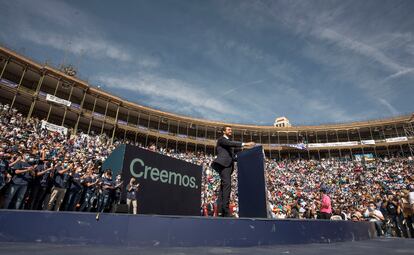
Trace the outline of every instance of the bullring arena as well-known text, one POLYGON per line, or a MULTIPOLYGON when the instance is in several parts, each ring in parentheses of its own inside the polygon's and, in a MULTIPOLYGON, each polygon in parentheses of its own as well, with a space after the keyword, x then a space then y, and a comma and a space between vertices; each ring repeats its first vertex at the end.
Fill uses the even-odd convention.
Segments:
MULTIPOLYGON (((150 215, 130 215, 107 208, 100 214, 98 205, 91 205, 90 211, 82 212, 81 207, 85 194, 81 192, 76 202, 70 206, 67 196, 59 209, 46 210, 48 196, 42 198, 44 204, 32 207, 32 193, 28 192, 21 203, 12 200, 10 205, 0 212, 0 248, 2 254, 29 253, 71 254, 75 252, 97 254, 112 254, 119 251, 125 254, 193 253, 206 254, 226 253, 237 254, 319 254, 323 252, 337 252, 341 254, 356 254, 365 253, 388 254, 394 253, 411 254, 414 247, 412 214, 407 206, 409 196, 413 191, 414 115, 410 114, 383 119, 324 125, 279 127, 229 123, 198 119, 158 110, 125 100, 49 65, 39 63, 9 49, 0 47, 0 101, 2 105, 2 143, 5 147, 22 146, 34 153, 41 150, 32 139, 41 139, 46 155, 56 147, 66 153, 76 150, 75 164, 88 161, 99 167, 117 146, 127 144, 203 166, 200 215, 186 217, 150 215), (233 218, 219 219, 214 205, 220 177, 209 167, 215 155, 216 140, 222 135, 222 126, 232 126, 234 140, 245 142, 251 141, 264 146, 268 208, 268 219, 238 218, 238 207, 236 187, 232 187, 231 203, 233 218), (365 212, 371 201, 378 203, 396 202, 401 209, 397 218, 391 218, 378 229, 365 212), (317 195, 321 181, 330 190, 336 220, 317 220, 317 195)), ((2 153, 13 153, 4 149, 2 153)), ((3 201, 6 191, 2 191, 3 201)))

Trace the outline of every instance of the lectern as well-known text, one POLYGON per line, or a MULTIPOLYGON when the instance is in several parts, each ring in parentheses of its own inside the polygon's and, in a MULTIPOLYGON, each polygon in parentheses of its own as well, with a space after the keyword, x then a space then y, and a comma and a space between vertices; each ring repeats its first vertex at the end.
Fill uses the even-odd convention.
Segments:
POLYGON ((239 212, 239 217, 262 218, 268 218, 267 201, 267 192, 265 180, 265 175, 264 152, 262 146, 258 146, 253 148, 239 152, 237 155, 238 177, 238 190, 239 212))

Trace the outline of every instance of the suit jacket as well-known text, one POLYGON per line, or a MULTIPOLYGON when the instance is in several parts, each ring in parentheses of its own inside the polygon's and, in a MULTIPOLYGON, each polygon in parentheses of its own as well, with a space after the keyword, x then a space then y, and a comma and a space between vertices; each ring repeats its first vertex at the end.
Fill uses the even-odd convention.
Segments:
POLYGON ((222 136, 217 141, 216 149, 217 157, 213 162, 220 165, 224 167, 230 167, 232 164, 234 160, 234 155, 233 148, 241 148, 243 143, 235 141, 232 141, 222 136))

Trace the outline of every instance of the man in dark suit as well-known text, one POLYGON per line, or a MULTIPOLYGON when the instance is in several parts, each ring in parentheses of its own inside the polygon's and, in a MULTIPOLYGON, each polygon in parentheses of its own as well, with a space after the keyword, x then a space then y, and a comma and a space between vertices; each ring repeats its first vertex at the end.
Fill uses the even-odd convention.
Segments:
POLYGON ((212 162, 212 168, 219 173, 221 179, 220 188, 217 204, 218 215, 225 217, 231 216, 229 211, 229 207, 231 188, 231 175, 233 171, 235 159, 234 154, 234 148, 251 147, 255 145, 255 142, 244 143, 236 141, 231 141, 230 138, 232 134, 232 129, 228 126, 224 126, 222 130, 224 136, 218 138, 217 142, 216 149, 217 158, 212 162))

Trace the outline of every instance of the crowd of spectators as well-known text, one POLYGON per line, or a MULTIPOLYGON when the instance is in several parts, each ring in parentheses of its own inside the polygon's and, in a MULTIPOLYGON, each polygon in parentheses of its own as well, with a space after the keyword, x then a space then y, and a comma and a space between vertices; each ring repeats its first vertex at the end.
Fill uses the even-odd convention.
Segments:
POLYGON ((112 179, 112 172, 100 169, 101 163, 115 147, 103 136, 88 136, 83 134, 68 137, 62 134, 41 128, 41 122, 35 118, 27 119, 14 109, 9 109, 8 105, 1 105, 0 110, 0 201, 2 207, 11 209, 54 210, 67 210, 96 211, 101 212, 110 208, 114 210, 119 202, 119 197, 123 182, 120 179, 120 175, 112 179))
MULTIPOLYGON (((123 181, 120 175, 113 178, 111 169, 102 169, 102 163, 115 147, 122 142, 144 147, 131 141, 116 140, 112 144, 106 136, 81 134, 73 135, 66 135, 41 129, 40 120, 35 118, 27 119, 15 109, 10 109, 8 105, 0 105, 0 207, 10 209, 55 210, 105 212, 110 211, 114 212, 121 201, 122 188, 127 190, 127 203, 133 213, 139 213, 139 202, 136 197, 139 192, 139 180, 132 179, 123 181)), ((378 234, 410 237, 414 237, 413 223, 414 199, 413 158, 377 158, 369 162, 339 159, 306 160, 302 159, 278 161, 274 159, 265 158, 265 176, 267 184, 269 217, 279 219, 288 218, 346 220, 360 221, 367 220, 376 222, 378 234)), ((220 177, 209 167, 215 156, 199 152, 181 152, 152 145, 146 149, 203 166, 201 205, 201 214, 214 216, 216 198, 220 184, 220 177)), ((234 216, 238 216, 237 193, 237 168, 233 174, 231 200, 230 207, 234 216)))
POLYGON ((272 215, 276 218, 323 218, 323 193, 327 194, 332 202, 331 219, 356 220, 354 221, 365 220, 378 221, 378 224, 383 224, 380 234, 391 234, 390 231, 394 231, 393 235, 404 236, 414 236, 413 227, 414 195, 413 169, 414 163, 411 157, 406 158, 379 159, 369 162, 364 162, 353 160, 328 159, 324 160, 300 160, 281 162, 268 160, 266 165, 269 199, 272 215))

